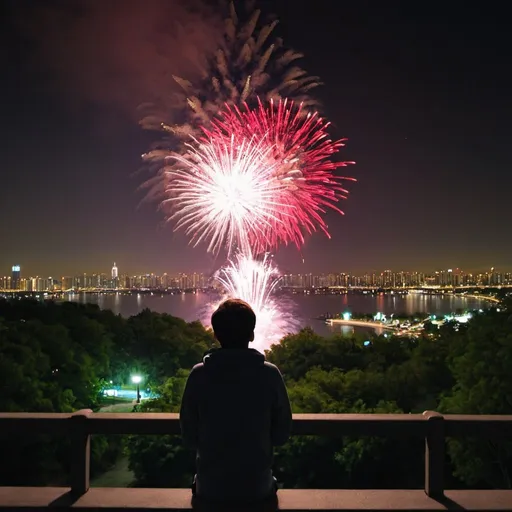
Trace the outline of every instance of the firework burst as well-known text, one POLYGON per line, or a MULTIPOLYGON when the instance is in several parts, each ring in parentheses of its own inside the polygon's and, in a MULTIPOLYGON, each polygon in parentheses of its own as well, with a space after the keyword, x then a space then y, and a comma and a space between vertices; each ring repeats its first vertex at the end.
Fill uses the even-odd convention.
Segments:
POLYGON ((140 121, 144 128, 163 130, 182 139, 198 135, 200 126, 208 123, 225 103, 241 105, 245 102, 255 101, 258 96, 266 100, 290 97, 302 102, 306 105, 317 105, 317 101, 309 96, 309 92, 320 84, 319 77, 309 75, 297 63, 304 55, 289 49, 285 49, 281 39, 274 37, 274 31, 279 21, 262 22, 261 10, 248 8, 245 12, 237 12, 232 1, 225 13, 224 32, 221 37, 219 47, 202 63, 198 63, 200 79, 195 82, 173 75, 174 81, 180 86, 175 103, 184 107, 184 122, 177 124, 166 121, 164 112, 154 111, 140 121))
POLYGON ((344 139, 336 141, 330 139, 327 130, 329 124, 316 113, 304 113, 302 104, 297 106, 287 100, 271 101, 266 105, 258 99, 258 108, 250 109, 247 104, 242 108, 228 106, 213 123, 213 128, 205 131, 210 139, 227 139, 235 137, 241 142, 249 137, 255 137, 259 140, 266 141, 269 149, 265 152, 266 160, 260 164, 273 170, 273 179, 281 186, 275 186, 280 196, 279 203, 283 206, 276 210, 268 223, 263 226, 261 235, 253 240, 257 252, 275 248, 282 243, 287 244, 291 242, 300 247, 304 242, 304 234, 310 234, 319 229, 329 236, 326 224, 322 216, 328 208, 344 214, 336 204, 348 194, 341 181, 355 179, 347 177, 335 175, 335 170, 355 162, 336 162, 331 159, 344 145, 344 139))

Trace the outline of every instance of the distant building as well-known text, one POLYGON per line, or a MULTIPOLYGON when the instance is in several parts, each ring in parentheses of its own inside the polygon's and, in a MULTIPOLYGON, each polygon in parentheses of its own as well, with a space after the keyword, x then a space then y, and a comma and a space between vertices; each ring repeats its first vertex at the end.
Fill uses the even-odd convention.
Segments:
POLYGON ((14 265, 13 267, 12 265, 11 284, 11 289, 14 290, 18 290, 20 289, 21 279, 21 270, 20 265, 14 265))
POLYGON ((117 280, 118 276, 118 266, 117 268, 115 261, 114 264, 112 268, 112 280, 117 280))
POLYGON ((64 291, 69 290, 73 288, 73 278, 68 276, 62 277, 62 281, 61 279, 62 285, 62 291, 64 291))

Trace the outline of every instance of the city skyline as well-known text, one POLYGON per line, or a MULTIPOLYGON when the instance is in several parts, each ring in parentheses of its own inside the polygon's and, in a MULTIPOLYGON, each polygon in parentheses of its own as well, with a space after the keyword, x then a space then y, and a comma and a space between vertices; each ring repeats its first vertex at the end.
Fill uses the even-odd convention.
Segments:
MULTIPOLYGON (((509 141, 510 81, 505 63, 511 44, 504 31, 494 30, 500 13, 448 5, 440 9, 390 9, 386 6, 343 5, 322 0, 311 9, 282 0, 260 2, 266 12, 274 12, 282 19, 276 30, 289 46, 305 54, 304 67, 325 84, 316 91, 324 113, 332 122, 332 136, 349 138, 340 158, 357 162, 349 171, 359 182, 349 185, 349 199, 343 202, 344 218, 330 211, 325 217, 332 239, 318 233, 308 238, 302 250, 289 246, 278 251, 275 260, 282 272, 344 268, 359 272, 378 267, 404 269, 457 267, 484 271, 488 262, 500 269, 511 265, 512 237, 507 235, 510 216, 508 204, 512 181, 509 141)), ((141 203, 144 193, 138 189, 150 175, 141 169, 141 156, 159 136, 139 128, 137 105, 169 91, 168 76, 185 70, 172 51, 162 51, 158 34, 153 31, 155 19, 165 19, 156 2, 149 7, 140 2, 127 2, 125 10, 101 9, 89 2, 79 18, 75 12, 18 7, 19 2, 9 2, 2 23, 5 79, 0 86, 7 101, 3 116, 4 180, 0 191, 1 237, 0 268, 8 268, 18 260, 23 267, 48 276, 56 270, 67 275, 79 268, 91 272, 102 267, 104 260, 115 261, 127 269, 151 268, 160 273, 169 268, 210 272, 224 261, 222 253, 217 259, 206 255, 206 245, 193 250, 184 234, 174 232, 155 203, 141 203), (62 20, 58 29, 52 21, 52 12, 62 20), (91 34, 102 33, 94 45, 89 44, 91 34)))
MULTIPOLYGON (((485 272, 466 270, 458 268, 450 268, 430 270, 402 270, 390 269, 378 270, 370 269, 363 273, 335 270, 325 270, 320 273, 307 272, 295 273, 281 273, 285 287, 287 277, 302 276, 307 279, 330 277, 348 279, 362 280, 365 285, 379 285, 386 286, 390 283, 404 283, 407 279, 408 285, 424 283, 436 278, 441 280, 441 284, 445 284, 445 276, 458 276, 456 284, 461 284, 463 279, 470 280, 472 284, 476 284, 487 276, 488 282, 485 284, 509 284, 512 279, 512 273, 507 269, 500 269, 489 266, 485 272)), ((8 289, 7 282, 17 284, 11 289, 17 289, 21 282, 34 279, 49 280, 60 283, 67 279, 69 283, 84 280, 83 284, 75 287, 87 287, 85 280, 97 280, 98 287, 101 283, 116 283, 116 287, 127 279, 150 278, 176 280, 187 279, 193 276, 195 288, 196 276, 205 282, 214 276, 200 271, 186 272, 181 271, 169 272, 121 272, 115 261, 109 272, 105 271, 95 272, 76 272, 66 275, 59 273, 47 276, 36 274, 24 274, 21 265, 17 264, 12 266, 10 275, 0 273, 0 289, 4 288, 8 289)), ((450 285, 455 283, 450 280, 450 285)))

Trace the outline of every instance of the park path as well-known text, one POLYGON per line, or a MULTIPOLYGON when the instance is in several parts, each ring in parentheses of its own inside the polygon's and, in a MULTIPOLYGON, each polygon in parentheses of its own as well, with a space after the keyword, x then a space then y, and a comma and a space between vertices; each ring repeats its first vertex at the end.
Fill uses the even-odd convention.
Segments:
POLYGON ((111 405, 107 405, 102 407, 97 411, 101 413, 114 412, 122 413, 127 412, 132 412, 134 406, 134 402, 128 402, 124 403, 120 403, 111 405))
MULTIPOLYGON (((122 455, 117 461, 113 467, 101 475, 91 480, 91 487, 115 487, 124 488, 129 487, 134 480, 134 475, 132 471, 130 471, 128 457, 122 455)), ((97 411, 101 413, 121 413, 132 412, 135 401, 103 406, 97 411)))
POLYGON ((133 473, 129 468, 129 462, 128 457, 124 456, 118 459, 115 465, 111 469, 91 480, 91 487, 106 487, 127 488, 132 484, 135 478, 133 473))

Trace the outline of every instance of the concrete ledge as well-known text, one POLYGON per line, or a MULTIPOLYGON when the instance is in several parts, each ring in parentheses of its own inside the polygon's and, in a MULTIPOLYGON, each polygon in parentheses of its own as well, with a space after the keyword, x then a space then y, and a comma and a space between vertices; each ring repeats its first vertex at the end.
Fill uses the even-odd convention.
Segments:
POLYGON ((207 512, 247 512, 252 511, 269 512, 277 510, 291 512, 313 511, 317 512, 328 511, 424 511, 459 510, 478 511, 512 511, 512 491, 447 491, 445 499, 439 501, 427 497, 423 490, 280 490, 278 496, 278 504, 272 503, 256 506, 215 506, 193 503, 189 489, 150 489, 92 488, 85 494, 77 498, 72 497, 69 488, 19 487, 0 487, 0 511, 16 511, 22 509, 33 511, 40 511, 49 508, 75 509, 85 511, 156 510, 174 512, 197 510, 207 512))
MULTIPOLYGON (((167 434, 180 435, 179 415, 174 413, 93 413, 88 410, 82 410, 75 413, 0 413, 0 431, 5 434, 32 435, 36 432, 45 433, 69 434, 74 428, 73 417, 78 416, 84 419, 82 426, 87 434, 167 434)), ((380 436, 398 438, 411 437, 421 438, 427 435, 429 419, 422 414, 293 414, 292 435, 343 436, 380 436)), ((510 439, 512 435, 512 415, 444 415, 445 436, 474 436, 489 439, 503 438, 510 439)))

